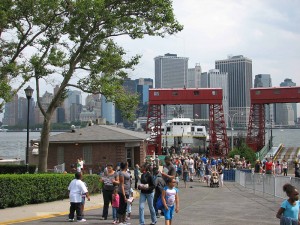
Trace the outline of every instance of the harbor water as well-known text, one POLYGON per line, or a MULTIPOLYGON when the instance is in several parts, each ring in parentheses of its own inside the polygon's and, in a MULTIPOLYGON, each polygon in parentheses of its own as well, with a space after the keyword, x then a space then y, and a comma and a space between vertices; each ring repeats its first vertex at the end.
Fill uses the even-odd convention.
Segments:
MULTIPOLYGON (((27 132, 0 132, 0 158, 16 158, 25 159, 25 153, 27 136, 27 132)), ((300 129, 272 129, 273 141, 273 146, 278 146, 281 142, 286 147, 300 147, 300 129)), ((36 140, 40 138, 40 132, 29 132, 29 140, 36 140)), ((267 140, 271 133, 269 129, 266 132, 266 138, 267 140)), ((58 132, 51 132, 50 135, 58 134, 58 132)), ((231 131, 227 131, 228 136, 231 136, 231 131)), ((233 135, 235 136, 237 131, 233 131, 233 135)))

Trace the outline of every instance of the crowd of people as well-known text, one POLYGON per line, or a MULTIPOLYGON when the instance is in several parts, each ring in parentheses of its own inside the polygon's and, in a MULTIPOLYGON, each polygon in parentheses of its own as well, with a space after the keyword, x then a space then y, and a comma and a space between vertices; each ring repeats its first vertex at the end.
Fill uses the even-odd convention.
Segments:
MULTIPOLYGON (((136 163, 133 173, 133 177, 128 167, 128 162, 119 163, 115 168, 113 164, 107 164, 100 174, 100 181, 102 184, 102 192, 104 204, 101 218, 108 221, 109 215, 109 207, 111 204, 113 224, 130 224, 131 208, 133 200, 133 188, 140 192, 139 203, 139 225, 145 225, 144 212, 146 201, 151 215, 151 221, 150 225, 156 224, 159 217, 164 216, 166 225, 172 224, 173 213, 179 211, 179 196, 177 187, 180 180, 184 181, 184 187, 187 188, 187 182, 206 182, 208 186, 210 182, 217 180, 218 186, 223 187, 223 171, 227 169, 252 169, 254 173, 280 175, 287 176, 288 166, 286 160, 273 162, 272 156, 261 161, 257 160, 254 166, 244 158, 221 158, 207 157, 204 155, 193 154, 181 155, 174 154, 165 156, 163 162, 159 160, 158 156, 147 158, 145 163, 140 166, 136 163), (161 202, 162 207, 158 206, 158 202, 161 202), (134 185, 132 184, 134 179, 134 185)), ((70 209, 69 220, 74 222, 74 215, 76 210, 77 221, 82 222, 86 220, 83 217, 83 209, 85 198, 90 199, 88 193, 86 184, 82 180, 82 170, 78 170, 75 174, 75 179, 69 184, 70 198, 70 209)), ((300 170, 298 164, 295 164, 295 176, 300 178, 300 170)), ((286 187, 284 190, 289 197, 293 191, 291 187, 286 187)), ((283 214, 283 210, 278 212, 278 218, 283 214)), ((80 160, 78 160, 78 169, 81 165, 80 160)))

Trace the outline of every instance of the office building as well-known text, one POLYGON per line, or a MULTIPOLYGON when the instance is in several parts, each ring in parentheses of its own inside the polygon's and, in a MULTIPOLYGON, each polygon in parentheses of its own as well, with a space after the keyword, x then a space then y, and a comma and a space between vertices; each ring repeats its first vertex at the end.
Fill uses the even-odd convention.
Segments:
POLYGON ((107 122, 111 124, 115 124, 116 122, 116 118, 115 114, 116 114, 115 104, 111 102, 107 102, 105 97, 103 94, 101 97, 101 112, 102 118, 105 118, 107 122))
MULTIPOLYGON (((201 88, 222 88, 223 90, 223 110, 225 117, 225 122, 228 128, 230 126, 228 122, 229 122, 228 117, 229 110, 228 101, 228 74, 225 72, 221 72, 217 69, 210 69, 208 73, 206 72, 201 74, 201 88)), ((209 119, 209 106, 208 104, 205 104, 201 105, 200 119, 209 119)))
MULTIPOLYGON (((254 88, 268 87, 272 87, 272 82, 270 74, 257 74, 256 76, 255 74, 254 84, 254 88)), ((273 125, 274 121, 274 104, 265 104, 265 119, 268 127, 269 124, 269 126, 273 125)))
MULTIPOLYGON (((155 88, 186 88, 188 83, 187 79, 188 69, 188 57, 178 57, 177 54, 172 54, 168 53, 163 56, 158 56, 154 58, 155 64, 155 88)), ((179 115, 186 117, 193 118, 193 105, 182 105, 181 109, 182 115, 179 115)), ((168 105, 163 109, 163 119, 166 120, 174 117, 174 106, 168 105)))
POLYGON ((65 116, 66 122, 72 122, 78 120, 76 119, 80 117, 80 115, 79 115, 81 111, 78 111, 82 109, 82 100, 81 91, 73 90, 69 90, 67 94, 67 98, 65 99, 63 107, 65 108, 65 116), (72 110, 71 108, 72 106, 72 110))
POLYGON ((250 110, 250 90, 252 87, 252 60, 241 55, 235 56, 230 56, 226 59, 222 60, 215 60, 215 68, 220 70, 220 72, 224 73, 228 73, 228 94, 229 112, 230 116, 235 115, 235 121, 236 126, 244 127, 248 125, 248 121, 250 110))
MULTIPOLYGON (((297 121, 297 107, 296 103, 278 103, 276 104, 275 105, 275 121, 276 125, 283 126, 294 126, 297 121)), ((296 83, 293 82, 292 79, 287 78, 283 80, 285 81, 281 83, 280 82, 280 87, 287 87, 296 86, 296 83)))
POLYGON ((4 107, 4 110, 3 125, 12 126, 13 126, 17 125, 18 121, 18 95, 16 94, 12 97, 12 101, 6 103, 4 107))

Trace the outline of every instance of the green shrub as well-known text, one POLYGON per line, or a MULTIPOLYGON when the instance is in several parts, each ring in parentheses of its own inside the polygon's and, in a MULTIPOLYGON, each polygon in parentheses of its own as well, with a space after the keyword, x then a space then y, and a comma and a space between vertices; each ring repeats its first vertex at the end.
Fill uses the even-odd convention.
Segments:
MULTIPOLYGON (((27 173, 27 169, 26 165, 20 165, 9 164, 5 165, 0 165, 0 174, 23 174, 27 173)), ((34 173, 36 169, 36 165, 29 165, 28 171, 31 175, 32 174, 34 173)))
MULTIPOLYGON (((68 186, 72 179, 74 179, 74 174, 25 174, 21 175, 17 174, 7 174, 5 175, 0 175, 0 208, 12 207, 24 205, 37 203, 48 202, 68 198, 68 186)), ((99 193, 101 187, 98 175, 84 175, 83 178, 87 185, 90 194, 99 193)))
POLYGON ((236 147, 232 150, 229 153, 229 157, 234 158, 235 155, 240 155, 241 159, 243 157, 247 160, 249 160, 252 166, 254 166, 256 158, 255 152, 248 146, 244 143, 242 143, 241 146, 236 147))

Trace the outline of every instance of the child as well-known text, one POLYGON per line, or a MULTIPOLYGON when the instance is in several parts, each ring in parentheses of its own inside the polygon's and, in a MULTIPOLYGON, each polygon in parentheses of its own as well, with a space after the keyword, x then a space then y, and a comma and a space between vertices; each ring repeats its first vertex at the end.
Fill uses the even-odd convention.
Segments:
POLYGON ((119 207, 120 198, 118 193, 118 189, 114 189, 112 196, 112 206, 113 220, 113 224, 116 224, 118 219, 117 216, 117 211, 119 207))
MULTIPOLYGON (((81 213, 84 218, 84 208, 86 196, 86 193, 83 193, 82 196, 81 209, 81 213)), ((83 181, 83 182, 87 189, 88 190, 87 184, 83 181)))
POLYGON ((164 211, 165 221, 165 225, 171 225, 172 223, 172 219, 174 212, 174 206, 175 208, 175 212, 178 213, 179 211, 179 201, 178 190, 179 189, 175 188, 176 180, 174 179, 170 179, 167 181, 167 185, 162 192, 162 201, 164 206, 163 213, 164 211))
POLYGON ((134 202, 133 194, 133 190, 134 189, 130 188, 129 198, 127 200, 127 220, 130 220, 131 212, 131 208, 133 200, 134 202))
POLYGON ((277 213, 276 216, 276 217, 280 219, 280 224, 298 224, 299 219, 298 214, 299 216, 299 209, 300 205, 299 200, 299 193, 295 187, 288 183, 283 186, 283 191, 286 192, 286 193, 289 198, 289 199, 283 201, 280 208, 277 213))
POLYGON ((186 163, 184 161, 183 168, 183 179, 185 187, 186 188, 187 187, 187 183, 186 182, 188 181, 189 173, 188 167, 186 163))

